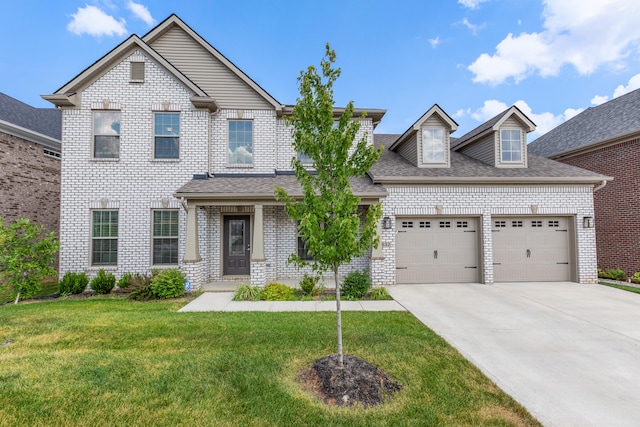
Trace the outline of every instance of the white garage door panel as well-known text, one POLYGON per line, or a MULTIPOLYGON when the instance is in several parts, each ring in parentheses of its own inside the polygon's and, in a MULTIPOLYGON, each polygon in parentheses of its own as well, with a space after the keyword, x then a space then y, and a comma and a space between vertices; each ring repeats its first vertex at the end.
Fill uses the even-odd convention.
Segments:
POLYGON ((396 277, 397 283, 444 283, 477 282, 479 274, 478 259, 478 222, 476 218, 403 218, 397 220, 396 249, 396 277))
POLYGON ((493 218, 492 230, 494 270, 494 282, 525 281, 566 281, 571 280, 572 266, 570 244, 570 219, 566 217, 535 217, 529 218, 512 217, 508 218, 493 218))

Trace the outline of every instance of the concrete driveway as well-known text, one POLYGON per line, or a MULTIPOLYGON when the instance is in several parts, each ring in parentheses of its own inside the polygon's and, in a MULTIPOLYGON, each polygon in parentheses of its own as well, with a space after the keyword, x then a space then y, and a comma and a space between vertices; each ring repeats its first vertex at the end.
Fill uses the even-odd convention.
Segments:
POLYGON ((546 426, 640 426, 640 295, 598 285, 563 283, 520 283, 488 285, 473 284, 397 285, 388 288, 392 296, 426 325, 448 341, 506 392, 528 409, 530 413, 546 426))

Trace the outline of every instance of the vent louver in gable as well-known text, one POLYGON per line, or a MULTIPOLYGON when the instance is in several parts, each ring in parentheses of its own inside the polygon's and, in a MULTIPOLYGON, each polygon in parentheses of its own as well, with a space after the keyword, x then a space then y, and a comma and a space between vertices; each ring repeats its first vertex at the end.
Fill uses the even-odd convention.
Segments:
POLYGON ((143 82, 145 77, 145 62, 130 62, 130 80, 133 82, 143 82))

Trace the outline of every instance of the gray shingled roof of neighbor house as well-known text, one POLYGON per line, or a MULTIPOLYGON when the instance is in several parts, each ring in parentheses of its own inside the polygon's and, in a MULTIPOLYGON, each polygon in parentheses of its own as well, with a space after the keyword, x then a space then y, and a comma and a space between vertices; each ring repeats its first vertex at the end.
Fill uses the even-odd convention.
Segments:
POLYGON ((418 168, 398 154, 387 149, 400 135, 380 134, 374 134, 375 144, 385 146, 380 159, 371 169, 369 174, 375 182, 401 181, 399 180, 429 182, 466 182, 470 183, 483 181, 503 184, 529 182, 572 182, 595 183, 610 178, 603 175, 548 159, 528 154, 528 168, 497 168, 458 152, 451 150, 451 168, 418 168))
POLYGON ((0 120, 13 124, 50 137, 59 140, 61 139, 61 111, 54 108, 36 108, 22 102, 5 94, 0 92, 0 120))
MULTIPOLYGON (((245 175, 231 176, 216 176, 206 179, 193 179, 175 192, 176 197, 188 197, 192 199, 202 198, 221 199, 247 198, 274 199, 274 187, 279 186, 286 190, 288 194, 294 197, 302 195, 301 188, 293 174, 285 175, 261 176, 254 177, 245 175)), ((368 177, 364 176, 350 181, 354 194, 362 198, 372 198, 376 199, 387 195, 386 191, 382 185, 372 183, 368 177)))
POLYGON ((598 106, 589 108, 545 134, 535 140, 528 145, 528 152, 547 157, 551 157, 578 150, 619 137, 640 131, 640 88, 629 93, 613 99, 598 106))

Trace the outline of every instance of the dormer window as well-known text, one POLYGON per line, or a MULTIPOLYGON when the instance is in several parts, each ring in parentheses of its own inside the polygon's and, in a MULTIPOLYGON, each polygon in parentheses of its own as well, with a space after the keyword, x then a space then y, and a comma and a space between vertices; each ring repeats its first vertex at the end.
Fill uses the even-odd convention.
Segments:
POLYGON ((500 147, 501 163, 522 163, 523 159, 522 152, 522 131, 519 129, 502 129, 500 132, 500 147))
POLYGON ((422 129, 422 162, 426 164, 441 164, 445 163, 445 134, 443 128, 437 128, 433 129, 422 129))

